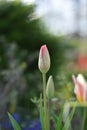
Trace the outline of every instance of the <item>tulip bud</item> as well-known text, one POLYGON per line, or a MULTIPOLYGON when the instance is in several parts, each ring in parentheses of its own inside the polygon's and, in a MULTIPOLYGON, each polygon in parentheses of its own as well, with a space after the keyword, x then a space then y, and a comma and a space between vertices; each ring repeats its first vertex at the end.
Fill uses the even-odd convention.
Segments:
POLYGON ((38 66, 41 72, 43 73, 47 73, 48 69, 49 71, 50 65, 50 57, 49 52, 46 46, 47 45, 43 45, 42 47, 41 45, 39 56, 38 66))
POLYGON ((54 90, 55 92, 54 88, 54 84, 52 76, 50 76, 47 83, 46 94, 48 98, 49 99, 53 98, 54 94, 54 90))

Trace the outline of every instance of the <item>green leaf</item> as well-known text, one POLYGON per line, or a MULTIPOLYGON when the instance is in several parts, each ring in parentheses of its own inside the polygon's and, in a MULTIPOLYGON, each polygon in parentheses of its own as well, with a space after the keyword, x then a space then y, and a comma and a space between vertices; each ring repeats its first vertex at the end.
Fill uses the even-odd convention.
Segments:
POLYGON ((59 115, 59 116, 57 120, 56 126, 56 130, 61 130, 62 126, 63 114, 63 110, 59 115))
POLYGON ((21 130, 21 129, 19 125, 9 112, 8 111, 8 115, 11 122, 14 129, 15 130, 21 130))
POLYGON ((69 115, 66 121, 62 130, 68 130, 70 126, 71 122, 72 119, 76 109, 76 104, 78 103, 75 103, 72 110, 69 115))
POLYGON ((63 112, 64 111, 60 112, 59 116, 56 116, 55 113, 52 112, 52 114, 55 126, 55 130, 61 130, 62 126, 63 116, 63 112))

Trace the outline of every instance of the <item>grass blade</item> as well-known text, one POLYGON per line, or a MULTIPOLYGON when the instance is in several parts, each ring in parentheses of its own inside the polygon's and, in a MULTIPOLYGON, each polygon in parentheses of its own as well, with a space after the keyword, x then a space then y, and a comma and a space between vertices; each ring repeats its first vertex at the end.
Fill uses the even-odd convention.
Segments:
POLYGON ((15 130, 21 130, 21 129, 19 125, 9 112, 8 111, 8 115, 11 122, 14 129, 15 130))

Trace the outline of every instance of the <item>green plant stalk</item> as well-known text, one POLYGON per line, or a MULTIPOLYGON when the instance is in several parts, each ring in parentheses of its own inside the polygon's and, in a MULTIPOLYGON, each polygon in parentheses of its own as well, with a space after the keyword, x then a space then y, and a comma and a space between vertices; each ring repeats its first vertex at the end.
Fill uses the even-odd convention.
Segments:
POLYGON ((45 130, 50 130, 49 122, 49 118, 48 115, 49 117, 49 112, 48 111, 50 110, 47 109, 47 105, 46 92, 46 74, 43 74, 43 92, 44 106, 44 118, 45 130))
POLYGON ((44 104, 44 114, 46 114, 47 109, 47 105, 46 101, 47 103, 46 98, 46 74, 43 74, 43 92, 44 104))
POLYGON ((43 94, 44 106, 44 123, 45 127, 44 125, 45 129, 46 130, 47 128, 47 120, 46 122, 47 118, 46 119, 47 111, 47 105, 46 101, 47 103, 46 98, 46 74, 44 73, 42 74, 43 78, 43 94))
POLYGON ((45 130, 45 126, 44 117, 44 112, 42 102, 42 95, 40 95, 40 118, 42 126, 42 130, 45 130))
POLYGON ((81 130, 84 130, 86 118, 87 108, 85 106, 83 113, 82 123, 81 130))

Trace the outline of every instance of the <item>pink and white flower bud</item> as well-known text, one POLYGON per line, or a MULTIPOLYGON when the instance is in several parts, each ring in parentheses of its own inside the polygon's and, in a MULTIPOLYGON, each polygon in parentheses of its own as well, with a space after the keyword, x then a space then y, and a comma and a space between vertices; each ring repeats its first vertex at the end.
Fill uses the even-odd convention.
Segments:
POLYGON ((50 67, 50 57, 49 52, 46 46, 47 45, 42 45, 44 46, 41 46, 39 55, 38 66, 41 72, 43 73, 47 73, 50 67))
POLYGON ((81 101, 86 102, 87 100, 87 83, 82 74, 78 74, 77 78, 76 79, 74 75, 73 74, 72 78, 75 85, 75 87, 74 91, 76 95, 78 100, 81 101))

